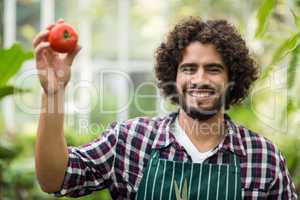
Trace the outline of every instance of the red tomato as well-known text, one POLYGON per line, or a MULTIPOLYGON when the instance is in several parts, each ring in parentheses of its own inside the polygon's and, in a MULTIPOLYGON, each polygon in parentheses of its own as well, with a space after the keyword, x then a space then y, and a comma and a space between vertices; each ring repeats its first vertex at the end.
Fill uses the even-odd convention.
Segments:
POLYGON ((63 23, 58 23, 56 24, 52 27, 50 27, 50 32, 48 38, 48 40, 52 49, 58 52, 63 53, 69 53, 75 50, 75 49, 77 45, 78 37, 78 35, 75 29, 69 24, 62 22, 63 23))

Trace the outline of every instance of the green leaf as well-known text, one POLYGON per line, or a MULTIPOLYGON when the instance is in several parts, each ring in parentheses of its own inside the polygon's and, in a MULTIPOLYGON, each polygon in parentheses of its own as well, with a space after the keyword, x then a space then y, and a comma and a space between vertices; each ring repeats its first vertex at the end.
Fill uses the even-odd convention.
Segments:
POLYGON ((267 20, 273 9, 275 5, 275 0, 264 0, 259 9, 256 18, 257 16, 258 25, 256 29, 255 37, 258 38, 263 36, 265 32, 267 21, 267 20))
POLYGON ((176 181, 174 181, 174 185, 175 191, 176 200, 186 200, 188 199, 187 186, 188 188, 187 183, 187 179, 185 178, 183 187, 182 191, 182 198, 180 194, 181 192, 180 192, 176 181))
POLYGON ((288 79, 287 80, 287 84, 289 89, 292 88, 293 85, 295 81, 296 71, 297 71, 297 67, 299 60, 300 49, 300 45, 298 45, 291 53, 291 57, 289 62, 287 74, 288 79))
POLYGON ((176 181, 174 181, 175 189, 176 200, 181 200, 181 196, 180 193, 179 188, 176 181))
POLYGON ((20 162, 15 162, 11 164, 8 170, 6 171, 5 176, 6 179, 10 181, 9 182, 14 184, 18 186, 19 187, 25 188, 28 190, 34 187, 35 178, 35 170, 32 158, 23 158, 17 161, 19 161, 20 162))
POLYGON ((300 46, 300 32, 293 35, 282 42, 280 46, 276 49, 272 57, 271 63, 267 66, 265 68, 262 72, 261 77, 262 79, 266 78, 271 71, 272 71, 276 64, 289 54, 294 50, 296 49, 299 44, 300 46))
POLYGON ((276 50, 274 54, 273 55, 272 62, 271 60, 271 65, 273 65, 280 61, 281 60, 292 51, 300 44, 300 32, 297 33, 293 35, 289 38, 283 41, 281 45, 276 50))
POLYGON ((23 62, 29 59, 33 58, 33 53, 24 51, 20 44, 15 43, 11 48, 7 49, 0 49, 0 61, 1 59, 0 66, 0 75, 1 73, 0 80, 0 86, 6 85, 10 78, 12 78, 18 71, 22 66, 23 62))
POLYGON ((183 188, 182 195, 182 199, 184 200, 188 200, 188 193, 187 186, 188 188, 187 184, 187 180, 185 177, 183 188))
POLYGON ((1 173, 5 167, 6 164, 3 159, 0 159, 0 175, 1 173))
POLYGON ((9 160, 13 159, 14 158, 20 153, 18 148, 10 141, 6 140, 2 138, 0 141, 0 159, 9 160))
POLYGON ((300 32, 299 32, 295 34, 283 41, 280 46, 276 49, 274 54, 273 54, 271 63, 266 67, 265 68, 262 73, 261 76, 262 79, 266 78, 271 71, 272 71, 276 64, 280 61, 286 56, 296 49, 299 44, 300 46, 300 32))
POLYGON ((300 16, 296 15, 296 13, 291 9, 290 8, 291 13, 292 13, 294 18, 294 22, 298 29, 300 29, 300 16))
POLYGON ((11 95, 15 93, 22 93, 31 91, 28 89, 15 88, 14 86, 3 86, 1 87, 0 88, 0 99, 4 98, 6 96, 11 95))

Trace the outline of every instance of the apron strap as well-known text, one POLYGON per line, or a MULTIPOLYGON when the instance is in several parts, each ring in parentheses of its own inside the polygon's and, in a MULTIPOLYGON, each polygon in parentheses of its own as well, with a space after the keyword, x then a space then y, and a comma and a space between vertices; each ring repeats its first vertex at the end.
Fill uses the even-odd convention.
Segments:
POLYGON ((240 166, 240 160, 238 156, 233 152, 228 152, 228 156, 230 157, 230 163, 231 163, 238 167, 240 166))
POLYGON ((159 150, 153 149, 151 151, 150 158, 154 159, 155 157, 156 159, 159 158, 159 150))

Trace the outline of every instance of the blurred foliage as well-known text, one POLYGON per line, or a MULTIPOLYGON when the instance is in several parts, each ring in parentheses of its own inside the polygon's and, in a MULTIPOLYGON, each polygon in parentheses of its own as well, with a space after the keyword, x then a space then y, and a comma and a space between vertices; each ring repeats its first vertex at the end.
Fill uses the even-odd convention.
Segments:
POLYGON ((0 81, 0 87, 3 86, 7 85, 9 80, 13 77, 22 66, 23 62, 25 61, 33 58, 33 56, 32 52, 25 52, 19 44, 14 44, 11 48, 7 49, 0 49, 0 61, 1 59, 0 66, 0 72, 1 76, 0 81))
MULTIPOLYGON (((274 111, 269 102, 275 98, 276 91, 271 87, 261 94, 257 95, 251 94, 242 104, 231 109, 229 113, 234 120, 267 137, 277 144, 284 155, 290 172, 299 195, 300 189, 300 139, 297 132, 300 127, 300 85, 296 83, 300 76, 299 67, 300 38, 299 27, 300 0, 292 0, 288 3, 283 0, 255 0, 249 1, 223 0, 183 0, 165 1, 155 0, 151 1, 143 0, 133 0, 130 5, 129 14, 129 45, 129 58, 137 60, 153 60, 153 53, 156 47, 163 38, 163 34, 176 22, 186 16, 194 15, 204 18, 224 18, 236 25, 250 47, 251 52, 262 68, 262 76, 254 88, 274 81, 276 72, 283 68, 286 72, 286 77, 281 73, 279 78, 287 91, 287 102, 277 105, 280 117, 269 123, 264 123, 254 108, 261 104, 264 108, 262 113, 274 111), (257 24, 253 28, 252 24, 257 24)), ((50 196, 41 191, 38 185, 34 171, 34 157, 35 133, 20 133, 8 137, 0 131, 0 199, 54 199, 50 196)), ((93 0, 84 8, 80 7, 72 0, 61 1, 55 0, 55 14, 56 18, 62 17, 76 26, 82 17, 87 18, 91 24, 92 30, 91 54, 93 59, 107 59, 116 60, 118 56, 118 50, 116 40, 118 33, 117 19, 118 11, 118 1, 93 0)), ((89 116, 91 123, 96 128, 85 134, 79 134, 76 127, 66 126, 66 139, 69 146, 78 146, 89 142, 100 136, 101 132, 116 118, 115 114, 101 114, 101 105, 107 109, 116 109, 116 100, 113 93, 107 93, 104 101, 93 100, 96 106, 92 108, 89 116)), ((27 49, 31 48, 31 38, 38 32, 40 15, 40 1, 26 0, 17 0, 17 38, 27 49)), ((6 51, 5 56, 0 57, 0 80, 0 98, 13 93, 13 91, 23 92, 25 89, 16 89, 8 82, 20 68, 23 62, 33 56, 25 52, 16 44, 11 50, 6 51)), ((151 85, 145 85, 134 99, 136 104, 132 103, 129 108, 130 117, 156 114, 147 111, 155 110, 155 103, 146 95, 153 95, 157 93, 151 85), (142 107, 143 111, 135 105, 142 107)), ((110 199, 110 195, 106 189, 78 199, 110 199)), ((141 74, 133 75, 136 90, 141 82, 153 80, 141 74)), ((3 21, 0 19, 0 46, 3 46, 3 21)), ((3 19, 3 0, 0 0, 0 18, 3 19)), ((0 130, 3 130, 2 119, 0 119, 0 130)), ((71 199, 65 197, 59 199, 71 199)))
POLYGON ((28 50, 29 50, 33 47, 31 42, 33 37, 38 33, 40 22, 40 1, 32 0, 17 0, 16 3, 16 10, 17 8, 16 17, 16 36, 18 41, 22 43, 23 47, 28 50))
MULTIPOLYGON (((24 170, 20 170, 21 176, 9 176, 12 165, 11 164, 23 150, 23 146, 15 142, 15 138, 10 138, 5 135, 0 134, 0 199, 5 198, 6 194, 11 192, 11 194, 16 192, 6 187, 10 187, 11 183, 15 183, 17 185, 14 189, 22 188, 21 182, 23 183, 27 182, 31 182, 35 180, 25 175, 24 170)), ((23 92, 28 91, 20 88, 15 88, 14 86, 8 85, 10 80, 20 69, 25 61, 31 59, 33 56, 32 52, 25 52, 20 44, 14 44, 11 48, 7 49, 0 49, 0 75, 0 100, 9 95, 19 92, 23 92)), ((25 187, 32 186, 32 184, 24 184, 25 187)), ((17 170, 12 170, 15 172, 17 170)))
MULTIPOLYGON (((3 20, 0 20, 0 48, 4 47, 3 46, 3 20)), ((0 19, 3 19, 4 9, 4 1, 2 1, 4 0, 0 1, 0 19)))
MULTIPOLYGON (((83 6, 77 6, 80 4, 74 2, 74 0, 55 0, 55 19, 63 18, 67 21, 75 26, 80 31, 79 26, 82 19, 86 20, 90 23, 91 39, 91 57, 94 58, 110 59, 113 60, 117 59, 118 54, 118 50, 117 46, 116 39, 118 35, 117 16, 118 2, 117 0, 105 1, 107 0, 99 0, 85 1, 83 6), (76 13, 76 15, 73 14, 76 13)), ((79 42, 81 43, 81 39, 79 36, 79 42)))
MULTIPOLYGON (((2 176, 3 178, 0 185, 3 193, 0 197, 1 199, 6 200, 16 199, 23 200, 21 199, 27 200, 34 199, 38 200, 55 199, 54 197, 42 192, 38 184, 35 173, 34 162, 34 148, 36 137, 36 133, 24 133, 20 134, 17 134, 9 139, 12 143, 1 145, 0 152, 0 171, 2 168, 2 176), (4 152, 6 157, 13 155, 15 156, 8 161, 1 158, 1 152, 4 146, 10 149, 4 152)), ((77 146, 84 144, 99 136, 95 134, 85 135, 78 135, 73 133, 67 132, 66 137, 68 145, 72 145, 77 146)), ((79 198, 77 199, 84 200, 88 200, 100 199, 107 200, 111 199, 108 190, 103 190, 84 197, 79 198)), ((58 199, 73 199, 64 197, 58 199)), ((2 143, 3 136, 0 141, 2 143)))
POLYGON ((0 159, 3 160, 10 160, 14 158, 18 155, 18 152, 22 151, 21 146, 18 146, 13 143, 10 141, 3 138, 0 141, 0 159))
POLYGON ((258 26, 256 30, 255 36, 257 37, 261 37, 264 33, 265 31, 268 18, 273 9, 275 5, 275 0, 264 0, 258 11, 257 15, 258 21, 258 26))
POLYGON ((2 86, 0 89, 0 99, 1 99, 8 95, 15 93, 28 92, 29 90, 24 89, 16 88, 12 86, 2 86))
POLYGON ((131 73, 131 80, 133 81, 134 85, 134 89, 135 93, 131 102, 129 106, 129 118, 134 118, 140 116, 148 116, 150 117, 156 115, 156 97, 157 99, 156 87, 155 83, 152 81, 152 77, 147 74, 147 73, 138 72, 136 73, 131 73))
POLYGON ((278 137, 276 140, 279 147, 283 152, 288 168, 293 178, 294 183, 297 187, 298 193, 299 195, 300 175, 300 149, 300 139, 290 136, 286 135, 282 135, 280 136, 276 136, 278 137))
POLYGON ((117 113, 115 112, 107 112, 110 111, 115 111, 117 106, 116 98, 115 97, 112 93, 113 92, 106 89, 105 90, 105 95, 102 96, 100 100, 98 98, 94 99, 93 100, 95 105, 92 109, 90 113, 90 122, 92 125, 92 131, 91 129, 89 133, 94 133, 98 134, 100 133, 117 118, 117 113))
POLYGON ((300 194, 300 138, 298 135, 300 121, 298 113, 300 111, 299 96, 300 89, 296 80, 300 75, 299 71, 300 31, 299 23, 300 17, 298 16, 299 10, 299 1, 293 1, 290 6, 294 5, 292 10, 283 1, 264 0, 256 13, 257 25, 255 32, 255 38, 265 44, 268 43, 274 47, 265 51, 265 55, 270 55, 269 58, 258 64, 263 65, 261 76, 256 85, 260 86, 264 84, 269 83, 268 91, 265 96, 252 94, 248 97, 243 105, 233 108, 230 112, 232 118, 251 128, 258 132, 263 134, 277 144, 286 159, 286 162, 296 188, 297 193, 300 194), (286 98, 285 103, 277 103, 276 106, 279 111, 279 116, 264 126, 261 120, 252 108, 255 99, 265 105, 267 112, 272 112, 275 108, 268 104, 273 97, 273 102, 276 97, 272 92, 274 93, 274 86, 277 82, 281 83, 282 88, 286 93, 282 95, 286 98), (286 78, 281 70, 281 69, 286 69, 286 78), (291 19, 294 20, 294 23, 289 23, 291 19), (281 10, 288 10, 291 12, 284 12, 281 10))

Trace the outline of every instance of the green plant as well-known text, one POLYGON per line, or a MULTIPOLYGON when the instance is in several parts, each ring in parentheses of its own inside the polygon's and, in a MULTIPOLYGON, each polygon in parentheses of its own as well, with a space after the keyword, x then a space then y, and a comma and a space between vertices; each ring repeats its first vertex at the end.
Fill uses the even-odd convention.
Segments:
POLYGON ((33 56, 32 52, 28 52, 24 51, 20 44, 14 44, 11 48, 7 49, 0 49, 0 61, 1 59, 0 66, 0 100, 5 97, 9 95, 11 95, 17 92, 20 92, 29 91, 21 88, 17 88, 11 85, 10 86, 9 80, 16 75, 16 74, 20 69, 25 61, 30 59, 34 57, 33 56))
MULTIPOLYGON (((270 0, 264 0, 257 12, 257 20, 258 24, 255 35, 256 39, 271 42, 277 46, 274 51, 272 49, 270 60, 267 65, 263 68, 259 84, 269 81, 273 74, 284 61, 288 63, 286 68, 287 76, 286 84, 284 86, 287 91, 287 104, 282 106, 282 112, 279 119, 279 122, 283 127, 287 120, 286 126, 291 128, 286 132, 281 131, 280 134, 274 135, 274 131, 268 133, 283 153, 285 157, 289 171, 295 184, 298 195, 300 191, 300 170, 299 166, 300 160, 300 140, 297 136, 297 127, 299 127, 293 119, 296 113, 299 113, 300 108, 300 104, 298 103, 299 95, 297 92, 298 84, 296 81, 299 61, 300 43, 300 17, 290 8, 290 13, 286 13, 282 16, 279 14, 275 13, 279 6, 289 7, 286 2, 280 4, 280 1, 270 0), (280 27, 281 36, 275 36, 274 32, 268 31, 268 25, 272 25, 269 30, 275 26, 276 22, 280 27), (293 17, 294 21, 294 25, 287 23, 282 23, 277 17, 277 23, 274 16, 279 16, 283 18, 293 17), (277 38, 275 43, 273 38, 277 38)), ((295 6, 293 9, 297 9, 295 6)))
POLYGON ((287 11, 289 6, 293 5, 283 1, 267 0, 263 0, 258 9, 256 15, 257 26, 255 32, 255 36, 254 40, 259 41, 265 48, 263 55, 256 56, 263 59, 258 61, 262 68, 261 75, 256 85, 272 85, 262 94, 246 99, 243 105, 233 108, 229 113, 233 119, 255 131, 263 134, 273 141, 279 148, 282 152, 286 160, 287 165, 298 194, 300 193, 300 170, 299 166, 300 162, 300 139, 297 132, 300 127, 296 119, 300 110, 299 97, 299 83, 297 83, 297 76, 299 76, 300 38, 300 17, 295 13, 299 13, 299 6, 293 6, 293 10, 289 12, 280 13, 280 9, 284 7, 287 11), (265 105, 263 107, 268 107, 270 111, 274 111, 268 104, 271 98, 275 99, 274 94, 272 90, 278 77, 283 81, 281 85, 285 92, 284 97, 287 102, 280 105, 275 104, 279 110, 276 120, 267 125, 261 122, 257 114, 252 108, 259 104, 265 105), (279 127, 286 127, 289 129, 275 129, 279 127), (290 18, 294 18, 294 23, 290 23, 290 18), (283 72, 282 69, 286 69, 286 78, 283 72), (279 70, 281 74, 278 74, 279 70))
MULTIPOLYGON (((1 73, 0 80, 0 100, 9 95, 16 93, 23 92, 27 92, 28 90, 22 88, 18 88, 11 85, 9 81, 13 78, 20 69, 25 61, 32 58, 33 56, 32 52, 28 52, 24 51, 20 44, 14 44, 11 48, 7 49, 0 49, 0 75, 1 73)), ((11 163, 18 155, 21 151, 21 146, 17 145, 13 142, 11 138, 5 137, 5 135, 1 134, 0 143, 0 198, 1 200, 3 195, 2 190, 7 192, 9 190, 5 190, 1 187, 5 187, 7 180, 4 178, 8 178, 3 173, 8 171, 11 163)), ((18 178, 15 180, 23 180, 18 178)))

